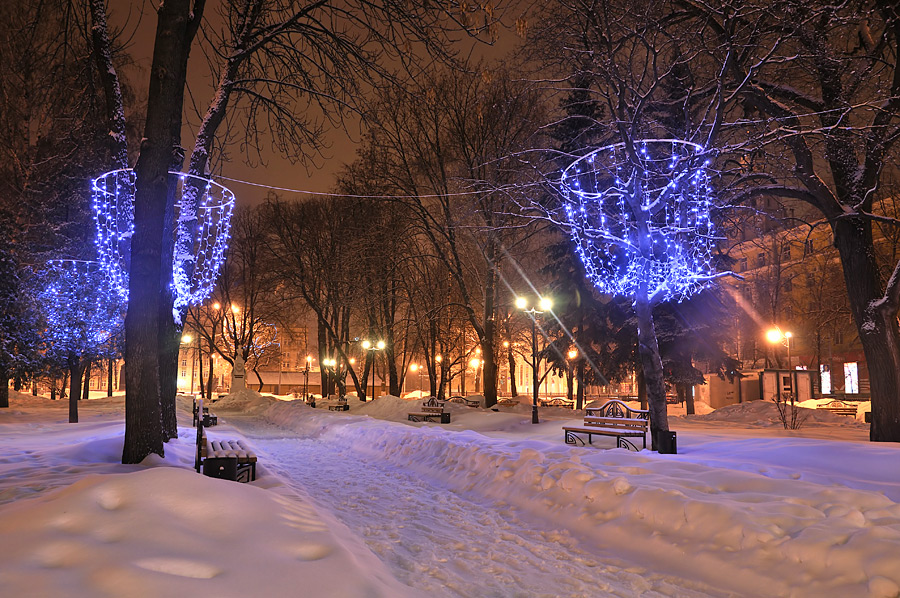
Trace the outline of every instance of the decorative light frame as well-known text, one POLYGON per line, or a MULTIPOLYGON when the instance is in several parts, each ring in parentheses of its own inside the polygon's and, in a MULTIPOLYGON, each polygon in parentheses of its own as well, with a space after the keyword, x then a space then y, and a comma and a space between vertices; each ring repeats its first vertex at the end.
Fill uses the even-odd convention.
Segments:
MULTIPOLYGON (((180 322, 180 315, 188 306, 201 304, 211 294, 215 281, 224 261, 230 235, 231 221, 235 203, 235 195, 231 190, 210 179, 186 173, 170 172, 170 176, 177 176, 175 226, 177 237, 173 259, 173 282, 175 298, 174 317, 180 322), (193 247, 185 240, 184 223, 194 219, 188 204, 197 205, 196 215, 198 235, 193 247), (194 194, 201 189, 202 195, 198 202, 194 197, 185 199, 186 194, 194 194)), ((106 268, 110 285, 126 302, 128 295, 128 274, 130 262, 130 245, 134 230, 134 202, 136 175, 133 169, 118 169, 103 174, 92 181, 92 202, 97 230, 96 244, 100 263, 106 268)))
POLYGON ((718 240, 710 214, 714 201, 707 169, 710 163, 707 151, 697 143, 672 139, 645 139, 630 144, 618 143, 600 148, 576 160, 562 172, 560 184, 564 199, 564 210, 570 233, 589 278, 601 293, 619 296, 635 297, 642 293, 653 303, 672 300, 680 301, 701 291, 716 275, 712 262, 712 255, 718 240))

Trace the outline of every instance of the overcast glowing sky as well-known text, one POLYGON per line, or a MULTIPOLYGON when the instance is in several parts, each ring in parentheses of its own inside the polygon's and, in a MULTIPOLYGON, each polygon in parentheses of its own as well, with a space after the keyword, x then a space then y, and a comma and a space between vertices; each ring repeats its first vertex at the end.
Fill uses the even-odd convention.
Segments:
MULTIPOLYGON (((264 148, 262 164, 248 165, 237 143, 228 148, 230 161, 223 166, 215 165, 215 173, 227 177, 271 186, 320 192, 331 192, 337 172, 346 164, 353 161, 361 134, 358 119, 348 117, 345 129, 332 129, 326 133, 323 154, 307 165, 291 163, 271 148, 264 148)), ((146 0, 133 0, 128 3, 111 3, 108 9, 111 27, 121 31, 130 40, 129 50, 138 67, 125 69, 124 73, 136 88, 139 97, 146 97, 147 79, 151 63, 156 24, 155 10, 157 3, 146 0)), ((185 122, 182 135, 182 145, 190 152, 197 126, 213 95, 216 78, 212 77, 203 50, 196 41, 191 52, 188 73, 189 88, 185 100, 185 122)), ((268 190, 225 180, 221 181, 236 193, 239 205, 247 205, 262 201, 268 190)), ((216 26, 222 2, 207 2, 204 19, 216 26)), ((514 40, 505 38, 496 48, 486 48, 489 53, 499 55, 505 49, 512 47, 514 40)), ((296 194, 281 193, 284 198, 300 197, 296 194)))

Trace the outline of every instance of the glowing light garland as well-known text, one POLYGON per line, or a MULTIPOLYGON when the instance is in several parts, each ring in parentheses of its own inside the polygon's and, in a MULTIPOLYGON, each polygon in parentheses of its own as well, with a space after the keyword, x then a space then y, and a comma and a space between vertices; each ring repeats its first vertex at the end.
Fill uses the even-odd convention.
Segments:
MULTIPOLYGON (((188 174, 172 172, 177 178, 175 222, 178 235, 173 261, 173 280, 175 295, 174 317, 180 322, 180 315, 188 306, 202 303, 211 293, 218 273, 224 261, 229 238, 235 196, 229 189, 209 179, 188 174), (185 229, 193 218, 191 205, 197 205, 197 239, 192 247, 185 229)), ((136 173, 131 169, 120 169, 100 175, 92 182, 92 198, 97 230, 96 243, 100 262, 106 270, 110 286, 126 301, 128 296, 128 275, 130 260, 130 245, 134 230, 134 202, 136 173)))
POLYGON ((108 283, 108 273, 103 263, 92 261, 66 260, 50 260, 40 275, 44 285, 37 297, 47 320, 47 328, 45 337, 56 351, 73 352, 80 355, 94 350, 120 331, 124 322, 125 304, 122 298, 108 283))
POLYGON ((712 253, 717 241, 710 215, 712 192, 706 170, 709 164, 703 147, 687 141, 652 139, 634 142, 634 155, 630 155, 624 143, 603 147, 575 161, 562 172, 561 186, 566 202, 564 207, 571 234, 590 279, 601 292, 614 295, 634 297, 643 292, 653 302, 673 300, 680 301, 698 292, 716 275, 711 262, 712 253))

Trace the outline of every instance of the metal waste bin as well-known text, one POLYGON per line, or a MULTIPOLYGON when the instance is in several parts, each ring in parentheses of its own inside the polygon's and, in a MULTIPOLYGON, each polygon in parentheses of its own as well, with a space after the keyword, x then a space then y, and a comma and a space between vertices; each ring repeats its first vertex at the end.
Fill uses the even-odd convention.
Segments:
POLYGON ((654 446, 657 452, 661 454, 677 454, 677 446, 676 431, 663 431, 661 430, 656 432, 654 446))

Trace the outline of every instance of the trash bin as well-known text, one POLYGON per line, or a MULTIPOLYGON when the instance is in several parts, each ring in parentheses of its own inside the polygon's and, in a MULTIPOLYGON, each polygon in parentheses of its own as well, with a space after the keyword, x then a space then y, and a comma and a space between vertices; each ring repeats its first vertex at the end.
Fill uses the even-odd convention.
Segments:
POLYGON ((677 454, 677 448, 676 431, 657 431, 654 446, 658 453, 663 454, 677 454))

